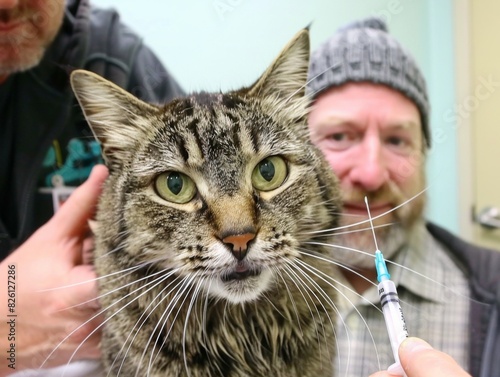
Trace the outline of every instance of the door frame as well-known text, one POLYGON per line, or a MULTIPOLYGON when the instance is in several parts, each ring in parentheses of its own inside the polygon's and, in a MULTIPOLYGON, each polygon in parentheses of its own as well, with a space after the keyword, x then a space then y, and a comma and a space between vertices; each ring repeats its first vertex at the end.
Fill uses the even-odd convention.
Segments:
MULTIPOLYGON (((474 159, 472 123, 471 117, 457 117, 457 131, 458 155, 457 157, 459 166, 458 183, 459 228, 461 237, 469 241, 473 241, 474 227, 475 205, 473 163, 474 159)), ((460 103, 471 94, 471 62, 470 58, 471 48, 470 0, 454 0, 454 33, 455 39, 454 48, 455 52, 456 96, 457 103, 460 103)))

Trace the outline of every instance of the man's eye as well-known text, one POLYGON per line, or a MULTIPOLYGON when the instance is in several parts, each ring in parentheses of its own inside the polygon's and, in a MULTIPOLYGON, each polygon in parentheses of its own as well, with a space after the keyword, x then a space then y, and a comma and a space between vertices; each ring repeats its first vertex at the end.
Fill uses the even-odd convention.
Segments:
POLYGON ((345 133, 335 133, 331 135, 330 138, 335 141, 342 141, 346 140, 347 136, 345 133))
POLYGON ((387 146, 395 151, 402 152, 406 152, 410 150, 412 146, 411 141, 404 137, 398 136, 391 136, 386 138, 386 144, 387 146))
POLYGON ((405 144, 405 142, 402 138, 394 136, 393 137, 389 137, 387 140, 389 144, 396 146, 400 146, 404 144, 405 144))
POLYGON ((358 134, 346 131, 336 131, 338 132, 333 132, 328 135, 325 139, 327 148, 333 150, 339 151, 348 149, 356 143, 358 142, 358 134))

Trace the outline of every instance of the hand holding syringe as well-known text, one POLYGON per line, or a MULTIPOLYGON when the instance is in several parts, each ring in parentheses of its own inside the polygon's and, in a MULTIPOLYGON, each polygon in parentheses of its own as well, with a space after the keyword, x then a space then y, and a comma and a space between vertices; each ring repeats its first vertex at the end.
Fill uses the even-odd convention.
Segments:
POLYGON ((389 336, 390 342, 394 357, 396 363, 389 367, 388 372, 393 375, 402 376, 406 376, 400 363, 398 352, 400 344, 408 337, 407 328, 401 307, 399 303, 399 298, 397 293, 395 284, 391 281, 382 252, 378 248, 367 198, 365 196, 365 201, 367 208, 369 218, 376 248, 375 257, 375 265, 377 273, 377 279, 379 283, 378 287, 378 291, 381 303, 382 310, 389 336))

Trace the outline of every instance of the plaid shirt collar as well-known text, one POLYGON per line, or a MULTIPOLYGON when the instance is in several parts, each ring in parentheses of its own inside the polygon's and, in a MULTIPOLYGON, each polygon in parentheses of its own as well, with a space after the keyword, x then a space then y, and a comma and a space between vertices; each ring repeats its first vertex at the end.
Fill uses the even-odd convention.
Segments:
POLYGON ((411 266, 411 270, 400 266, 389 263, 389 269, 392 270, 392 278, 396 286, 400 286, 410 291, 415 295, 427 300, 439 303, 442 299, 442 291, 446 284, 444 271, 448 268, 436 259, 436 254, 444 248, 430 235, 423 224, 418 226, 413 239, 409 246, 402 249, 394 258, 396 263, 403 266, 411 266))
MULTIPOLYGON (((442 298, 443 287, 447 285, 444 279, 444 271, 447 267, 436 261, 433 256, 443 248, 431 237, 423 223, 416 226, 412 239, 408 244, 401 247, 400 251, 397 252, 392 261, 388 261, 387 265, 392 280, 397 287, 402 287, 410 291, 416 296, 429 301, 440 302, 442 298)), ((345 285, 349 288, 341 288, 342 292, 347 295, 350 300, 361 305, 369 305, 381 302, 380 301, 376 284, 364 292, 363 298, 355 297, 353 293, 346 291, 352 288, 342 275, 339 282, 345 285)), ((352 305, 347 306, 352 310, 352 305)))

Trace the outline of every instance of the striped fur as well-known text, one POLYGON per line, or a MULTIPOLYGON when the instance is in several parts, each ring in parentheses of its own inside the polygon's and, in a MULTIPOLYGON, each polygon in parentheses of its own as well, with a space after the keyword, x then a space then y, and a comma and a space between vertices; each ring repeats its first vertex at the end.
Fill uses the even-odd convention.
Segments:
POLYGON ((89 123, 101 144, 111 172, 98 208, 95 260, 97 272, 103 278, 100 285, 101 301, 106 317, 103 342, 104 363, 111 376, 306 376, 331 376, 334 352, 333 325, 335 321, 334 288, 321 274, 332 275, 332 266, 309 254, 320 256, 328 254, 321 246, 304 245, 316 239, 314 231, 333 228, 337 223, 339 196, 336 180, 320 153, 310 142, 305 122, 308 103, 304 95, 309 51, 308 31, 304 30, 295 37, 253 86, 229 93, 198 93, 162 106, 147 105, 114 85, 89 72, 75 71, 72 75, 72 85, 89 123), (196 194, 188 203, 178 204, 164 199, 155 188, 156 178, 167 172, 182 172, 196 184, 196 194), (251 174, 259 163, 270 156, 279 156, 286 161, 287 177, 279 187, 268 191, 256 190, 251 174), (254 232, 245 258, 240 263, 223 240, 226 235, 239 235, 254 232), (235 279, 232 274, 241 266, 251 272, 248 277, 235 279))

